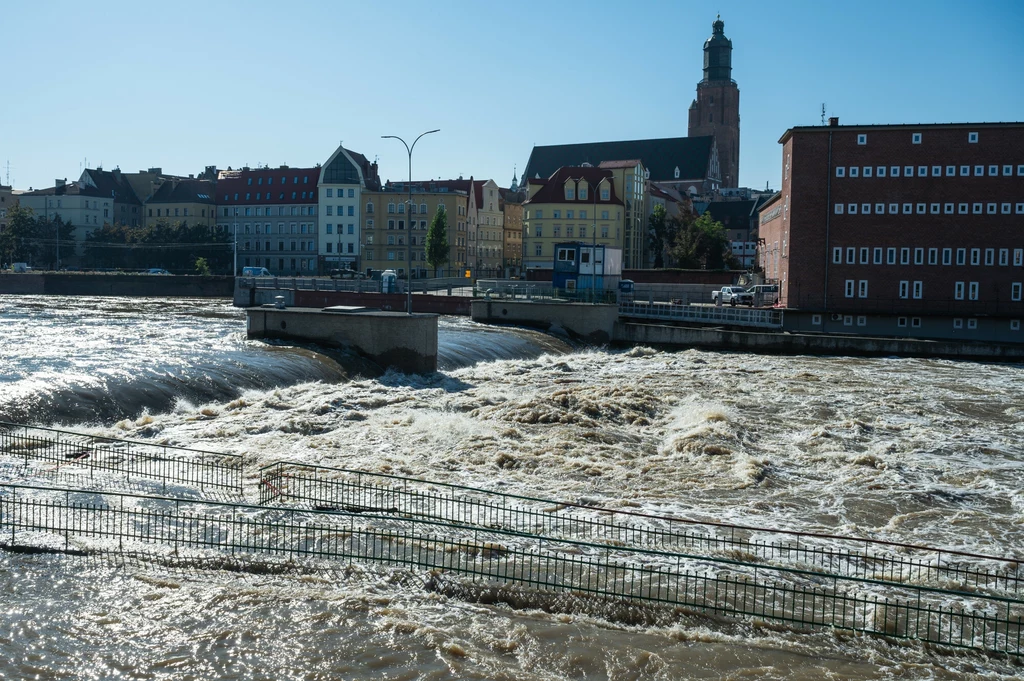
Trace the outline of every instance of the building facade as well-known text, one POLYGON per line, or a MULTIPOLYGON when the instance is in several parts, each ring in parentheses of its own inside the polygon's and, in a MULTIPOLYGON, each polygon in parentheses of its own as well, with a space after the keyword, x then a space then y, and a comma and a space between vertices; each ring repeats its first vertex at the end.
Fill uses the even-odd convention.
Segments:
POLYGON ((72 224, 72 239, 75 245, 65 251, 61 242, 61 262, 66 265, 78 265, 78 260, 84 253, 84 242, 89 235, 104 224, 112 221, 114 199, 110 196, 101 194, 95 187, 77 182, 71 182, 61 179, 56 180, 53 187, 21 193, 18 197, 21 206, 32 210, 35 216, 51 220, 59 216, 63 222, 72 224))
POLYGON ((105 222, 133 227, 141 227, 143 220, 143 210, 142 203, 135 193, 126 176, 117 167, 112 171, 105 171, 101 168, 84 170, 79 179, 79 184, 93 188, 101 195, 112 197, 113 210, 110 217, 105 222))
POLYGON ((318 272, 318 251, 319 231, 317 186, 320 176, 320 167, 295 168, 281 166, 273 169, 264 168, 221 171, 217 185, 217 227, 233 235, 236 250, 235 269, 237 275, 246 266, 265 267, 275 276, 315 276, 318 272))
POLYGON ((8 210, 12 208, 15 204, 15 200, 12 187, 8 186, 0 185, 0 232, 6 231, 7 227, 7 216, 8 210))
POLYGON ((624 268, 640 267, 643 257, 643 244, 646 237, 646 196, 645 169, 639 161, 611 161, 599 167, 571 166, 560 168, 546 180, 529 179, 528 196, 523 206, 523 267, 545 269, 552 267, 556 243, 579 240, 622 250, 624 268))
POLYGON ((713 35, 703 44, 704 62, 702 81, 698 82, 696 96, 689 109, 688 135, 692 137, 713 136, 716 140, 721 187, 739 187, 740 124, 739 113, 739 89, 732 77, 732 43, 724 34, 724 23, 719 16, 713 24, 713 35))
POLYGON ((767 278, 779 282, 782 305, 802 313, 808 328, 818 330, 988 340, 1023 340, 1019 325, 1024 316, 1024 238, 1019 230, 1024 223, 1024 123, 842 126, 833 118, 829 126, 792 128, 782 136, 783 178, 781 191, 760 209, 761 261, 767 278))
MULTIPOLYGON (((366 189, 379 190, 380 186, 376 163, 370 163, 364 155, 339 146, 320 170, 318 190, 319 213, 322 228, 318 245, 318 254, 321 273, 326 273, 333 269, 363 270, 361 257, 363 240, 362 229, 364 212, 372 205, 364 200, 363 193, 366 189)), ((367 214, 371 223, 374 217, 367 214)))
POLYGON ((503 277, 517 277, 521 275, 523 234, 523 203, 526 199, 526 192, 520 191, 515 177, 510 188, 500 190, 503 227, 503 277))
POLYGON ((183 223, 192 226, 199 225, 213 227, 216 223, 216 183, 208 180, 186 179, 170 179, 161 183, 154 193, 146 200, 144 207, 144 226, 151 226, 163 221, 170 224, 183 223))
POLYGON ((492 179, 484 182, 474 181, 474 195, 476 212, 475 219, 475 253, 474 274, 478 277, 500 277, 504 275, 503 251, 504 233, 504 215, 502 211, 502 203, 501 190, 492 179))

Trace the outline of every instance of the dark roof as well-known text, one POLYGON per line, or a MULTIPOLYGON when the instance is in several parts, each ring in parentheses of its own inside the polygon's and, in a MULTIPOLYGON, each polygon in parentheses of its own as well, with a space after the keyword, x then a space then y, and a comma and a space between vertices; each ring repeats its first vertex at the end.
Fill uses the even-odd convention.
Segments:
POLYGON ((793 132, 820 132, 825 133, 838 130, 883 130, 887 129, 896 130, 917 130, 941 128, 1003 128, 1024 127, 1024 122, 992 122, 968 123, 922 123, 912 124, 908 123, 898 124, 839 125, 795 126, 787 130, 778 141, 782 144, 793 132))
MULTIPOLYGON (((424 193, 449 193, 462 192, 468 195, 473 181, 472 177, 468 179, 440 180, 412 181, 413 192, 424 193)), ((397 181, 393 182, 389 180, 383 187, 383 191, 408 191, 408 187, 409 183, 405 181, 397 181)))
POLYGON ((100 198, 111 198, 109 194, 102 194, 94 187, 87 185, 83 185, 77 182, 69 182, 59 187, 55 186, 43 189, 24 192, 19 196, 50 196, 75 195, 90 196, 100 198))
POLYGON ((739 201, 715 201, 708 204, 706 211, 716 221, 721 222, 725 228, 748 228, 751 216, 755 214, 755 210, 758 203, 756 200, 741 200, 739 201))
POLYGON ((101 169, 86 169, 82 174, 90 179, 99 193, 113 198, 115 202, 139 205, 142 205, 131 186, 120 170, 110 171, 105 171, 101 169))
POLYGON ((216 203, 223 205, 260 205, 286 203, 308 204, 317 202, 317 188, 320 177, 320 168, 282 168, 273 169, 265 168, 222 172, 216 186, 216 203), (297 195, 291 198, 293 192, 297 195))
POLYGON ((599 206, 611 204, 623 205, 622 199, 618 199, 612 173, 608 170, 594 167, 568 166, 560 168, 545 181, 530 180, 530 184, 540 184, 544 185, 525 203, 578 203, 582 209, 596 202, 599 206), (579 180, 586 180, 588 184, 590 193, 586 199, 579 199, 579 193, 575 193, 576 199, 566 200, 564 193, 565 182, 570 179, 579 180), (599 182, 607 177, 611 186, 608 200, 602 200, 595 189, 599 182))
POLYGON ((147 202, 147 204, 156 203, 199 203, 216 204, 215 197, 216 186, 213 182, 201 180, 167 180, 161 185, 147 202))
POLYGON ((595 166, 605 161, 616 161, 626 159, 640 159, 650 173, 650 179, 654 181, 702 180, 707 177, 714 140, 713 136, 688 137, 541 146, 534 147, 523 173, 524 178, 548 177, 562 166, 578 166, 586 162, 595 166), (677 165, 680 170, 679 178, 674 177, 677 165))

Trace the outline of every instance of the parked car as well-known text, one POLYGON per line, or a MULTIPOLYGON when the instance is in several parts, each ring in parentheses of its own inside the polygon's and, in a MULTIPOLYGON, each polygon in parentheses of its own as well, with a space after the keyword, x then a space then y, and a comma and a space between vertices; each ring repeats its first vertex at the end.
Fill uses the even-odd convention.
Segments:
POLYGON ((32 267, 22 262, 16 262, 12 264, 12 268, 13 272, 18 273, 24 273, 32 271, 32 267))
POLYGON ((150 275, 170 275, 170 272, 165 269, 159 268, 150 268, 144 273, 150 275))
POLYGON ((355 270, 345 269, 333 269, 328 273, 332 279, 363 279, 364 277, 363 273, 355 270))
POLYGON ((242 272, 242 276, 247 277, 268 277, 273 276, 266 267, 243 267, 242 272))
POLYGON ((711 292, 713 301, 716 305, 722 305, 727 303, 733 306, 740 304, 752 305, 754 296, 741 286, 723 286, 720 290, 711 292))
POLYGON ((748 290, 752 297, 751 304, 758 306, 772 306, 778 301, 779 295, 779 285, 769 284, 751 286, 748 290))

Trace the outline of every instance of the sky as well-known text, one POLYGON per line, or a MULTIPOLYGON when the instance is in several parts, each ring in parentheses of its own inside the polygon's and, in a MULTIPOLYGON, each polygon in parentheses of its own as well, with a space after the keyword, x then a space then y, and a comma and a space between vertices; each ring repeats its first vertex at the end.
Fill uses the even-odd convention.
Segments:
POLYGON ((506 187, 536 145, 686 136, 689 107, 702 74, 702 46, 719 11, 733 45, 733 74, 741 93, 740 185, 779 188, 781 171, 780 136, 792 125, 820 125, 822 105, 843 124, 1023 121, 1024 113, 1024 1, 875 0, 766 3, 722 0, 715 4, 685 1, 477 2, 232 1, 153 3, 0 0, 0 61, 4 74, 0 97, 0 181, 21 190, 51 185, 55 178, 76 179, 85 166, 134 171, 155 166, 174 174, 200 173, 205 166, 312 166, 326 161, 339 143, 379 161, 382 179, 405 180, 409 162, 401 142, 380 136, 398 134, 410 142, 422 131, 441 128, 414 147, 413 174, 416 178, 490 177, 506 187))

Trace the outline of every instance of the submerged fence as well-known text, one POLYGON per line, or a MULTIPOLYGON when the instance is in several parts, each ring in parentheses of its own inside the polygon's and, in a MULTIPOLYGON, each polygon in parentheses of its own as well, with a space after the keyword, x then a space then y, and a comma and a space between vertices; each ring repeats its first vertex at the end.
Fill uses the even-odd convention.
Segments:
POLYGON ((140 495, 1 484, 0 489, 0 541, 9 548, 93 552, 144 551, 202 558, 210 553, 340 561, 364 561, 436 571, 438 580, 526 588, 539 595, 568 594, 613 602, 694 613, 743 616, 803 628, 825 627, 1018 655, 1022 655, 1022 602, 979 595, 950 604, 947 593, 918 588, 911 596, 868 595, 851 590, 849 584, 786 581, 778 568, 766 568, 774 574, 736 572, 738 561, 711 569, 697 556, 522 534, 416 518, 393 519, 376 514, 327 512, 293 508, 253 506, 140 495))
POLYGON ((278 461, 260 470, 260 503, 296 504, 307 508, 438 520, 467 526, 603 543, 615 546, 701 554, 711 559, 727 558, 765 567, 795 567, 827 577, 908 586, 934 586, 971 596, 981 592, 1015 599, 1024 593, 1024 576, 1015 559, 859 538, 714 523, 587 506, 502 493, 448 483, 429 482, 401 476, 278 461))
POLYGON ((48 428, 0 422, 0 455, 23 461, 26 467, 33 462, 44 465, 42 472, 59 472, 74 469, 120 477, 126 480, 143 480, 158 483, 165 493, 169 484, 189 485, 204 491, 214 491, 238 496, 242 494, 243 460, 240 456, 179 447, 111 438, 48 428))

